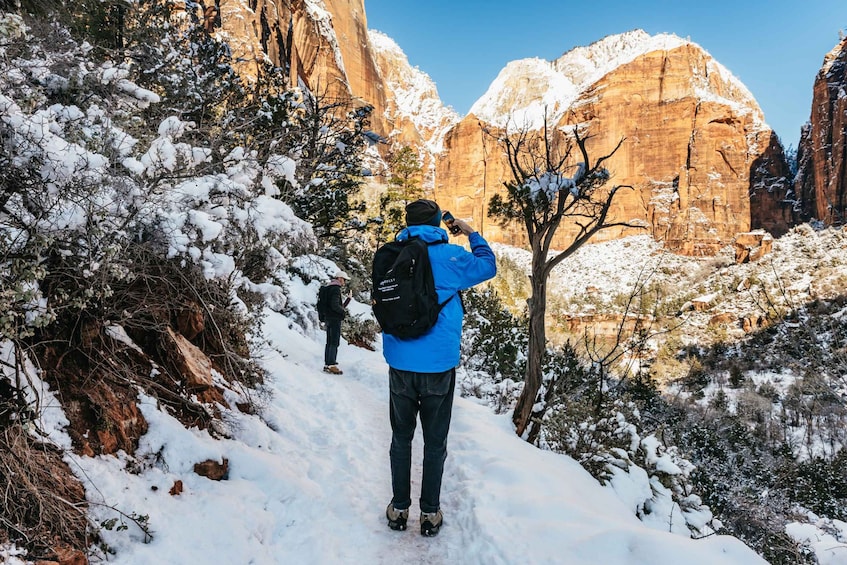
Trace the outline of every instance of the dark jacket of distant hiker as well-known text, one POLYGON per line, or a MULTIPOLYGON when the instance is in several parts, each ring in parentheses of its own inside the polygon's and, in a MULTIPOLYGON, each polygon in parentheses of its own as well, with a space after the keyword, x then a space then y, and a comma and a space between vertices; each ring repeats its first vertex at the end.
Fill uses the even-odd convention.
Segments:
POLYGON ((335 320, 339 321, 345 319, 347 312, 343 304, 342 300, 341 285, 337 280, 333 280, 327 284, 325 292, 326 292, 327 306, 325 315, 326 321, 335 320))

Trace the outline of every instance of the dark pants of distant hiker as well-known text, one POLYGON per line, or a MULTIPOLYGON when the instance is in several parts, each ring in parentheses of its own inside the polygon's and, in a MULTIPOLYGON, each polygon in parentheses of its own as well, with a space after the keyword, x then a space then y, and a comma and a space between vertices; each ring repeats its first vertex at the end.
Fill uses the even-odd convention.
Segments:
POLYGON ((325 322, 326 332, 325 363, 326 366, 337 364, 337 355, 341 334, 341 320, 331 319, 325 322))
POLYGON ((393 494, 392 505, 399 510, 410 508, 411 502, 410 482, 412 450, 412 443, 416 425, 417 414, 420 413, 424 441, 423 472, 419 505, 422 512, 436 512, 440 507, 440 494, 444 464, 447 456, 447 438, 450 424, 455 383, 455 368, 442 373, 418 373, 398 370, 391 368, 389 372, 390 404, 390 419, 393 433, 390 449, 393 494))

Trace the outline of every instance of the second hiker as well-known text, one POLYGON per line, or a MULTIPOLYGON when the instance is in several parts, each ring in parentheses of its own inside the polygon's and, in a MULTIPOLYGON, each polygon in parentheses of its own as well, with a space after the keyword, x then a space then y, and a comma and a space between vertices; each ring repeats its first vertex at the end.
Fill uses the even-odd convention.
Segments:
POLYGON ((340 342, 342 321, 347 315, 346 307, 351 298, 342 299, 342 289, 350 278, 344 271, 338 270, 330 282, 319 290, 318 303, 317 307, 320 321, 325 325, 326 337, 323 372, 334 374, 343 374, 342 370, 337 366, 337 355, 340 342))

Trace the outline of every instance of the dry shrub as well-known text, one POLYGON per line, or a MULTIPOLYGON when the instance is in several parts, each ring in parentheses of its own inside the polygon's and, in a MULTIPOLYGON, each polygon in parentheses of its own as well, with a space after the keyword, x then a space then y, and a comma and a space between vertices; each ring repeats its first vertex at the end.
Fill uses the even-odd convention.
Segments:
POLYGON ((0 487, 3 509, 0 515, 0 528, 10 540, 29 551, 29 557, 49 559, 54 556, 56 547, 69 546, 84 552, 92 540, 89 532, 84 489, 63 460, 59 449, 51 445, 37 441, 19 424, 13 424, 0 431, 0 487))
POLYGON ((216 368, 228 381, 254 386, 263 382, 263 372, 250 358, 250 347, 246 335, 255 330, 261 309, 255 297, 242 290, 239 297, 254 309, 244 312, 233 301, 234 290, 228 280, 207 280, 197 265, 184 264, 177 260, 163 260, 146 246, 139 244, 126 252, 131 255, 135 274, 130 282, 113 285, 114 295, 102 317, 120 322, 148 355, 158 348, 156 336, 165 333, 167 327, 180 329, 180 314, 197 310, 203 320, 204 328, 199 334, 186 336, 208 356, 216 368))
MULTIPOLYGON (((105 281, 102 285, 109 288, 109 299, 83 311, 65 310, 53 324, 39 331, 30 344, 47 381, 57 390, 70 420, 75 447, 85 453, 111 453, 114 449, 101 450, 99 444, 112 444, 113 435, 119 440, 116 447, 132 453, 139 437, 147 429, 132 409, 139 385, 147 394, 154 396, 185 424, 206 429, 217 415, 216 404, 226 404, 216 387, 202 393, 187 389, 184 376, 164 336, 171 330, 176 330, 207 356, 215 370, 233 387, 245 391, 262 382, 264 374, 260 366, 249 357, 251 353, 247 335, 255 329, 258 319, 255 311, 241 309, 234 298, 235 292, 229 281, 208 280, 198 266, 175 260, 163 260, 152 245, 138 244, 126 249, 122 259, 132 270, 131 276, 105 281), (107 325, 121 326, 142 351, 136 350, 108 336, 107 325), (122 430, 120 426, 128 421, 132 429, 122 430)), ((48 290, 81 286, 83 281, 74 281, 75 274, 63 271, 48 278, 44 286, 48 290)))

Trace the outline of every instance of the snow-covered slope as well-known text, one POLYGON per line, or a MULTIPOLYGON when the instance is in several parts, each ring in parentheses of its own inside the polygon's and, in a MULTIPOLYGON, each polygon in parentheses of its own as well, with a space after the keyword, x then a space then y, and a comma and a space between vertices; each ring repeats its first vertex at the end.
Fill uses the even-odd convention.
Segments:
POLYGON ((641 30, 635 30, 626 33, 608 36, 588 46, 577 47, 565 53, 553 63, 557 71, 568 77, 581 89, 595 81, 615 68, 631 61, 639 56, 653 51, 674 49, 688 42, 672 34, 659 34, 652 36, 641 30))
MULTIPOLYGON (((147 398, 141 408, 150 425, 133 462, 127 458, 67 456, 87 485, 94 515, 99 522, 116 516, 128 529, 102 532, 118 563, 127 564, 243 563, 266 564, 301 563, 543 563, 648 565, 762 563, 761 559, 735 538, 718 536, 698 541, 645 527, 611 490, 603 488, 571 458, 539 450, 516 437, 508 415, 499 416, 469 400, 456 398, 442 501, 446 524, 437 539, 422 538, 416 531, 415 504, 410 531, 397 532, 387 529, 383 514, 391 495, 388 451, 387 369, 380 354, 342 344, 339 359, 346 374, 330 377, 320 372, 323 334, 304 333, 282 315, 269 311, 264 325, 271 344, 262 361, 272 374, 263 410, 254 416, 232 410, 224 417, 231 439, 214 440, 204 430, 186 429, 147 398), (228 458, 229 480, 214 482, 193 473, 193 464, 201 460, 228 458), (146 516, 154 537, 148 544, 134 523, 110 509, 111 505, 127 515, 146 516), (172 496, 168 491, 179 479, 184 492, 172 496)), ((416 438, 413 489, 419 488, 421 442, 416 438)))
POLYGON ((387 87, 393 94, 393 101, 396 105, 393 109, 394 115, 387 116, 392 119, 401 118, 409 120, 424 137, 427 148, 435 154, 441 150, 445 133, 460 119, 457 113, 450 107, 445 107, 440 98, 435 84, 429 76, 418 68, 410 65, 406 55, 393 39, 376 30, 368 30, 369 41, 376 52, 380 71, 387 87))
MULTIPOLYGON (((567 313, 575 315, 617 311, 616 297, 633 292, 637 285, 654 285, 663 289, 667 301, 682 297, 688 300, 709 296, 709 309, 686 312, 686 332, 694 342, 706 343, 710 319, 717 314, 731 314, 734 320, 763 313, 759 292, 768 291, 775 306, 788 312, 818 299, 831 301, 843 293, 847 272, 847 255, 844 250, 847 233, 840 229, 815 230, 805 224, 796 227, 783 237, 774 240, 772 252, 754 262, 735 264, 734 246, 728 246, 714 257, 688 257, 666 252, 660 243, 645 235, 585 245, 552 271, 550 282, 550 296, 573 308, 567 313)), ((529 272, 532 257, 528 251, 504 245, 494 245, 495 252, 510 259, 525 272, 529 272)), ((733 336, 739 338, 745 335, 741 328, 734 326, 728 329, 733 336)))
POLYGON ((556 70, 553 63, 537 58, 530 58, 511 62, 503 69, 484 95, 474 103, 469 112, 485 122, 502 127, 511 126, 521 128, 537 129, 542 126, 545 110, 549 121, 556 122, 580 93, 580 88, 570 78, 556 70), (507 123, 511 119, 518 123, 507 123))

